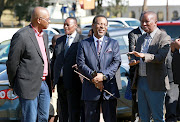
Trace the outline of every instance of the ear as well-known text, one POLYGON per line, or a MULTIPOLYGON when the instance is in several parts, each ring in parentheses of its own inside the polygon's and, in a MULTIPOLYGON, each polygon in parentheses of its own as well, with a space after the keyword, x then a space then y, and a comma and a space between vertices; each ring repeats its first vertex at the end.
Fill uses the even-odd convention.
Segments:
POLYGON ((41 23, 41 19, 39 17, 37 20, 38 25, 39 24, 41 23))

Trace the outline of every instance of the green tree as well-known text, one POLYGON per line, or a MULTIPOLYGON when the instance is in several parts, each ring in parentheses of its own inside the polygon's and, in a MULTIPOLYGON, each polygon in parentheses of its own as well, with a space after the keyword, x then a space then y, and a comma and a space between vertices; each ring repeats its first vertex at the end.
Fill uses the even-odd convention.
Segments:
POLYGON ((115 0, 115 3, 113 2, 110 3, 110 10, 112 15, 118 17, 118 16, 122 16, 122 15, 126 10, 128 4, 123 2, 125 1, 123 0, 115 0))
POLYGON ((30 11, 33 9, 30 9, 36 6, 44 6, 44 0, 0 0, 0 24, 1 22, 1 18, 2 14, 5 9, 9 9, 15 12, 16 16, 18 17, 19 23, 20 25, 20 21, 26 19, 24 20, 28 20, 29 22, 30 18, 30 11))

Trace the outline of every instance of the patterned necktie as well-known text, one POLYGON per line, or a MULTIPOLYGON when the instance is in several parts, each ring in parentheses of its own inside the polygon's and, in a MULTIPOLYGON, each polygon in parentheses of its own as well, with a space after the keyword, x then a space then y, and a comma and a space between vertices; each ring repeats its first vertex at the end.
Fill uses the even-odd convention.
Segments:
POLYGON ((100 56, 101 48, 100 40, 97 40, 97 55, 100 56))
POLYGON ((142 48, 141 51, 143 53, 147 53, 149 48, 149 46, 152 40, 152 38, 147 32, 147 35, 144 39, 144 43, 142 48))

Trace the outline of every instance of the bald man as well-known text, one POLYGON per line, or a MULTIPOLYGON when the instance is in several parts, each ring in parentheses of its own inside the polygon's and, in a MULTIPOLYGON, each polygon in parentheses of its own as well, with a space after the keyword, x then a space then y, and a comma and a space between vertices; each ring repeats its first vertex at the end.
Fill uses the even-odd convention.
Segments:
POLYGON ((165 60, 167 55, 169 51, 171 38, 166 33, 162 31, 157 28, 157 16, 154 12, 148 11, 143 14, 141 22, 142 24, 142 29, 147 33, 142 35, 142 36, 138 38, 135 50, 129 54, 134 54, 135 57, 133 59, 130 63, 130 66, 136 65, 136 73, 137 75, 134 80, 135 81, 137 82, 138 100, 138 104, 139 114, 141 121, 142 122, 150 122, 150 118, 152 115, 154 122, 164 122, 163 115, 163 105, 164 101, 165 93, 167 89, 170 89, 169 84, 169 82, 166 69, 165 60))
POLYGON ((43 29, 46 29, 48 26, 50 21, 48 12, 45 8, 41 7, 36 7, 33 11, 31 17, 31 24, 21 29, 13 35, 11 42, 10 49, 8 57, 7 66, 7 71, 10 84, 10 87, 19 97, 20 102, 22 110, 22 115, 21 122, 47 122, 49 113, 50 95, 51 88, 50 71, 50 67, 49 63, 50 61, 49 57, 48 40, 48 35, 45 33, 43 33, 43 29))

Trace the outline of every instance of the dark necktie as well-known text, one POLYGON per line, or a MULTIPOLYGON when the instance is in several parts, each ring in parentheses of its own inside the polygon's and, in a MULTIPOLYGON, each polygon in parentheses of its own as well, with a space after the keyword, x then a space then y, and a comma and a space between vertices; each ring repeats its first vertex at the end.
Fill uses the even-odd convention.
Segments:
POLYGON ((101 48, 100 40, 97 40, 97 55, 100 56, 101 48))
POLYGON ((68 36, 66 43, 64 47, 65 51, 64 52, 64 56, 65 56, 70 46, 69 41, 69 40, 71 37, 72 36, 68 36))

